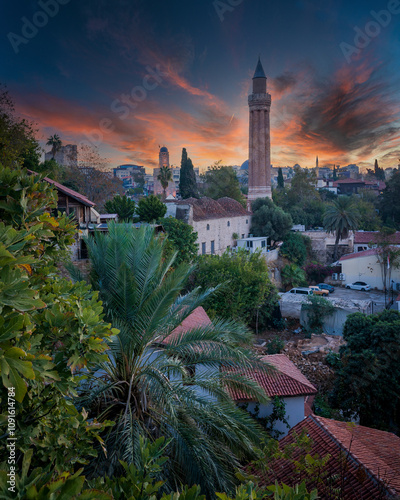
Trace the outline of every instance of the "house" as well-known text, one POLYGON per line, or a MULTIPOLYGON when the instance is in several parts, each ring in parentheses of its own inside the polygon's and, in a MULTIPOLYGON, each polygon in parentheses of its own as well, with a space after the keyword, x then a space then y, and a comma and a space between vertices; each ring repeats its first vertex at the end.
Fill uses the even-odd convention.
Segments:
POLYGON ((294 443, 298 435, 305 432, 312 442, 311 449, 306 451, 295 447, 291 460, 281 458, 269 462, 265 471, 249 469, 260 477, 260 486, 266 486, 276 481, 290 485, 299 484, 304 477, 295 471, 293 461, 298 460, 308 452, 314 458, 317 454, 320 459, 329 454, 329 459, 323 470, 327 472, 327 476, 317 483, 316 474, 307 481, 307 489, 318 488, 319 498, 327 498, 334 488, 341 490, 340 498, 348 500, 354 500, 358 499, 369 500, 396 498, 400 495, 400 438, 392 433, 329 419, 314 415, 310 415, 290 430, 287 436, 280 440, 280 449, 294 443))
POLYGON ((342 256, 339 261, 342 267, 342 273, 347 284, 357 281, 362 281, 374 288, 381 290, 385 289, 382 276, 383 266, 390 266, 387 270, 386 277, 387 281, 386 288, 391 288, 390 283, 393 280, 393 288, 397 290, 397 284, 400 283, 400 268, 393 268, 387 261, 383 262, 378 253, 376 248, 370 249, 342 256))
POLYGON ((360 190, 364 190, 365 189, 373 192, 377 195, 381 193, 385 189, 386 185, 383 181, 365 181, 361 179, 345 178, 343 179, 339 179, 331 184, 333 187, 337 187, 337 193, 347 195, 358 194, 360 190))
MULTIPOLYGON (((373 248, 377 244, 382 241, 382 233, 379 231, 354 231, 354 252, 358 252, 366 250, 373 248)), ((385 237, 390 245, 400 247, 400 232, 397 232, 385 237)))
POLYGON ((235 240, 234 236, 243 239, 247 237, 249 233, 251 224, 251 212, 248 212, 240 203, 233 199, 226 197, 216 200, 206 197, 198 199, 190 198, 185 200, 171 201, 166 201, 167 210, 166 217, 171 216, 184 221, 192 226, 194 231, 198 233, 199 254, 211 254, 222 255, 225 251, 233 246, 235 240))
POLYGON ((250 237, 237 240, 237 248, 239 248, 247 250, 251 253, 256 253, 254 252, 259 251, 263 254, 268 253, 268 237, 256 237, 250 236, 250 237))
MULTIPOLYGON (((260 371, 254 369, 242 371, 245 376, 254 380, 263 388, 269 398, 274 398, 276 395, 284 400, 286 412, 286 419, 290 429, 305 418, 306 404, 306 396, 317 394, 317 390, 307 379, 287 356, 283 354, 275 354, 273 355, 262 356, 261 360, 271 365, 276 370, 270 372, 260 371)), ((231 390, 232 397, 237 404, 241 406, 245 406, 250 413, 254 414, 258 406, 258 417, 263 418, 270 415, 273 410, 273 405, 271 402, 267 404, 260 404, 256 401, 252 400, 246 395, 239 390, 235 391, 231 390)), ((275 430, 284 435, 289 431, 287 425, 281 421, 275 423, 275 430)))

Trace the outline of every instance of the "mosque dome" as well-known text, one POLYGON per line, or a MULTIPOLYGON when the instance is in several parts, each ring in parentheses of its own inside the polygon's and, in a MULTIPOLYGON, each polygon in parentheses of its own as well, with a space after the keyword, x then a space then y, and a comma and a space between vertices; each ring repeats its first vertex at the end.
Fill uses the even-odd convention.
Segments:
POLYGON ((249 166, 249 160, 246 160, 241 166, 240 170, 248 170, 249 166))
POLYGON ((168 149, 164 146, 160 148, 160 152, 168 152, 168 149))

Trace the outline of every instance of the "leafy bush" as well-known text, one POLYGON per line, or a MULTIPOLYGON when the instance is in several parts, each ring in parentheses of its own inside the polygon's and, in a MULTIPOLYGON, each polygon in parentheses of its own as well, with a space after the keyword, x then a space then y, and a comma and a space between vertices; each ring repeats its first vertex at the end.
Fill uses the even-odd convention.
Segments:
POLYGON ((320 296, 308 296, 307 298, 308 302, 304 303, 302 307, 308 312, 308 319, 309 329, 316 332, 321 332, 323 327, 323 322, 324 318, 334 313, 335 309, 332 303, 328 300, 320 296))
POLYGON ((266 346, 267 352, 269 354, 279 354, 284 349, 285 345, 285 341, 281 338, 278 336, 276 336, 268 342, 266 346))
POLYGON ((306 244, 303 237, 300 233, 296 232, 290 232, 286 237, 280 249, 280 254, 285 257, 291 262, 299 266, 302 266, 306 260, 307 256, 307 249, 306 244))
POLYGON ((281 275, 282 283, 285 289, 302 286, 306 285, 306 278, 305 273, 300 267, 295 264, 288 264, 283 267, 281 271, 281 275))
POLYGON ((183 262, 192 262, 197 256, 198 251, 197 234, 190 225, 181 220, 171 217, 160 220, 160 222, 167 233, 168 237, 167 249, 168 253, 178 252, 175 261, 175 265, 178 265, 183 262))
POLYGON ((325 278, 332 273, 332 269, 330 266, 326 266, 322 264, 316 263, 308 263, 304 268, 307 278, 308 282, 313 282, 315 283, 324 282, 325 278))

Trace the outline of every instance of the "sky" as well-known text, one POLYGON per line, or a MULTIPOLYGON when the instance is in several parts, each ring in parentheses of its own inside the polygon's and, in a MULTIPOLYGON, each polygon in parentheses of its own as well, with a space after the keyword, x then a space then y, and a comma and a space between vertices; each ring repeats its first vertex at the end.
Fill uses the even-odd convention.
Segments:
POLYGON ((6 86, 14 101, 19 115, 35 122, 42 147, 50 135, 58 134, 64 143, 88 144, 96 148, 111 166, 127 163, 143 165, 149 169, 157 165, 159 145, 169 147, 171 165, 180 165, 182 147, 186 148, 195 166, 204 169, 220 159, 224 165, 239 165, 248 158, 248 95, 259 55, 267 77, 268 91, 271 95, 271 161, 274 166, 293 166, 314 167, 317 154, 320 166, 356 163, 363 168, 372 167, 376 157, 381 167, 395 167, 400 161, 400 0, 328 0, 322 1, 226 0, 157 1, 153 0, 21 0, 0 4, 0 83, 6 86))

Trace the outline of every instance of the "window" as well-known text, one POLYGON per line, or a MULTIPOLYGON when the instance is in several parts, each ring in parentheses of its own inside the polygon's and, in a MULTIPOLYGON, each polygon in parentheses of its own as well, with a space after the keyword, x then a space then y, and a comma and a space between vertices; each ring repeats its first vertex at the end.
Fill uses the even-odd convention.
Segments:
POLYGON ((215 244, 214 240, 212 241, 211 242, 211 254, 214 254, 215 252, 215 244))
POLYGON ((266 240, 262 240, 261 243, 261 247, 264 248, 266 247, 266 240))
POLYGON ((228 227, 230 227, 230 221, 228 221, 227 224, 228 227))
POLYGON ((210 230, 210 226, 211 225, 207 224, 206 229, 209 230, 210 230))
POLYGON ((248 224, 248 219, 246 219, 246 224, 248 224))
POLYGON ((202 255, 206 254, 206 243, 204 242, 202 242, 202 255))
POLYGON ((253 248, 253 241, 247 241, 246 244, 247 248, 253 248))
POLYGON ((243 240, 245 238, 245 234, 242 234, 241 238, 242 237, 243 240))

